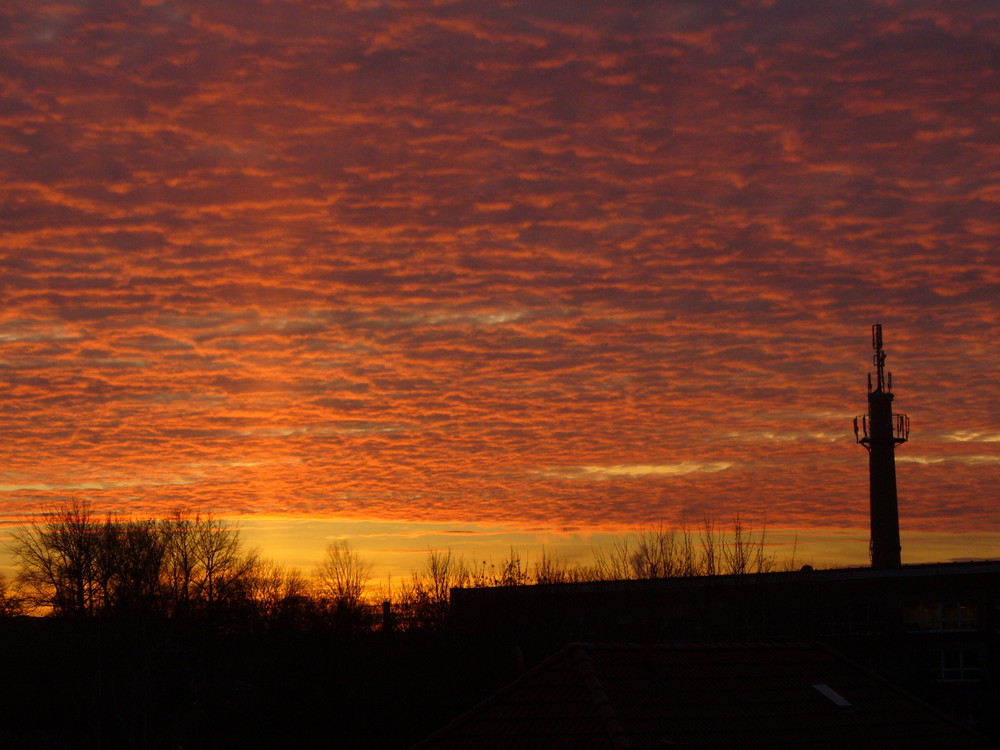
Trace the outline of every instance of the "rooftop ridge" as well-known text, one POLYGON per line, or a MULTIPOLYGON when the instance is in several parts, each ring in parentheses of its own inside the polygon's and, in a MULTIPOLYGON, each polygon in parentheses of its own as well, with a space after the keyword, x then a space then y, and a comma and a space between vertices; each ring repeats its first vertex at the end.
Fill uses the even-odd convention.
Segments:
POLYGON ((1000 557, 977 560, 905 564, 893 569, 876 569, 864 566, 750 573, 595 581, 582 581, 475 588, 458 587, 451 589, 452 595, 458 597, 492 597, 514 592, 527 591, 543 592, 600 590, 607 591, 630 591, 638 589, 681 589, 707 587, 729 588, 767 584, 779 581, 806 582, 829 580, 903 578, 991 573, 1000 573, 1000 557))
POLYGON ((607 692, 604 687, 591 659, 589 651, 592 646, 579 643, 571 646, 571 654, 589 695, 595 707, 612 746, 617 750, 629 750, 632 746, 618 718, 607 692))

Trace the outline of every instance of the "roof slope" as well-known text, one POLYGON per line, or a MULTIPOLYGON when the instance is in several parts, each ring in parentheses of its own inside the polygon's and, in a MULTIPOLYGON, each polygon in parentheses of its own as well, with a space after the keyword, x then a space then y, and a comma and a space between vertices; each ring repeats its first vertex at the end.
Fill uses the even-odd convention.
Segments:
POLYGON ((421 750, 535 748, 623 749, 628 748, 846 748, 859 749, 988 748, 987 743, 951 720, 823 646, 798 644, 646 646, 573 644, 521 676, 516 681, 418 745, 421 750))

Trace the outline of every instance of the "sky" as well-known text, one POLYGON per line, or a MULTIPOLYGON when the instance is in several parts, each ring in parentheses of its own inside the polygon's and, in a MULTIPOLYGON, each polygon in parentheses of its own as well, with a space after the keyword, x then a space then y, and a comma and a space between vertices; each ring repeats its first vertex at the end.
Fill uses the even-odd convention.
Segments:
POLYGON ((865 412, 872 323, 882 323, 897 410, 910 415, 911 440, 896 450, 904 562, 1000 555, 1000 304, 1000 9, 994 0, 846 0, 840 2, 681 0, 7 0, 0 16, 0 538, 28 516, 73 498, 100 509, 146 515, 183 507, 231 518, 266 554, 308 568, 331 539, 348 538, 384 570, 404 570, 429 548, 456 547, 482 557, 518 544, 573 555, 619 530, 745 517, 806 557, 848 565, 867 562, 867 453, 855 442, 851 418, 865 412))

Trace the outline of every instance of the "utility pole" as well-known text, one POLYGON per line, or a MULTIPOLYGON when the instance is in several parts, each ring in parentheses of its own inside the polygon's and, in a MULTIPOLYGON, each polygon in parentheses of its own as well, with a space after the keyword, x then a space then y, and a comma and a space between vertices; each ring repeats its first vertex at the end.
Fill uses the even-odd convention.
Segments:
POLYGON ((868 373, 868 413, 854 418, 854 429, 857 442, 864 446, 869 454, 870 502, 870 556, 872 569, 893 569, 901 566, 897 492, 894 453, 895 446, 909 440, 909 418, 904 414, 892 414, 892 374, 886 372, 884 367, 886 355, 883 349, 881 324, 872 325, 873 362, 876 369, 876 382, 873 389, 872 374, 868 373))

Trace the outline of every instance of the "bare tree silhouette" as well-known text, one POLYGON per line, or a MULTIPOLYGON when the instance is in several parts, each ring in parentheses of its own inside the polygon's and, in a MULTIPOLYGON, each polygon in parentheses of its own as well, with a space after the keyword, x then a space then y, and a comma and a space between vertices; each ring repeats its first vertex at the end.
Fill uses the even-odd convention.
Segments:
POLYGON ((429 551, 421 570, 412 572, 410 580, 402 583, 399 604, 404 614, 404 619, 410 626, 418 628, 438 628, 446 624, 450 608, 450 589, 471 585, 473 579, 466 561, 460 556, 454 555, 450 549, 445 552, 434 550, 429 551))
POLYGON ((534 582, 539 584, 562 583, 570 579, 567 562, 556 559, 543 548, 540 555, 533 565, 533 571, 534 582))
POLYGON ((348 541, 340 540, 327 545, 323 559, 316 568, 315 575, 325 593, 331 596, 338 607, 349 610, 357 610, 362 604, 366 588, 371 577, 373 565, 361 558, 348 541))
POLYGON ((74 501, 66 505, 31 519, 21 531, 15 533, 10 546, 11 553, 20 567, 18 581, 26 593, 26 602, 33 607, 47 609, 59 614, 76 615, 92 615, 99 605, 98 544, 99 540, 92 509, 87 502, 74 501))
POLYGON ((291 605, 296 604, 309 595, 309 582, 297 568, 288 568, 272 560, 260 560, 251 575, 250 582, 250 594, 259 618, 268 621, 278 616, 291 605))
POLYGON ((7 617, 20 615, 23 611, 23 605, 21 599, 12 589, 7 580, 6 576, 0 573, 0 617, 7 617))
POLYGON ((261 562, 257 551, 244 549, 238 530, 211 516, 189 515, 179 511, 164 520, 131 518, 108 514, 100 520, 86 501, 73 501, 31 519, 14 536, 9 548, 19 567, 18 582, 28 608, 60 615, 91 616, 100 611, 130 609, 161 612, 168 615, 182 615, 196 609, 215 609, 222 605, 250 601, 254 595, 254 584, 261 562))

